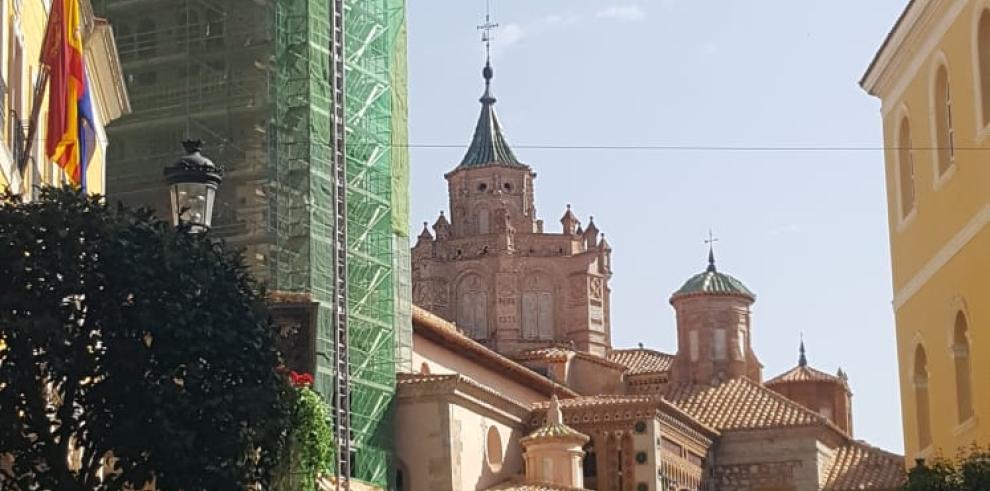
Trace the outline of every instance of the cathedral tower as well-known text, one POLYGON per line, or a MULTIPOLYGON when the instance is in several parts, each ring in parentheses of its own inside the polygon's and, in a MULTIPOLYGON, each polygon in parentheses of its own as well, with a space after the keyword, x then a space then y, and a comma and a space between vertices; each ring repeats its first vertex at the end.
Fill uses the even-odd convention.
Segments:
POLYGON ((747 377, 757 382, 761 381, 761 365, 751 347, 751 317, 750 306, 755 302, 755 295, 739 280, 717 270, 713 250, 709 250, 709 265, 705 271, 692 277, 671 297, 670 301, 676 312, 678 340, 678 350, 673 365, 673 380, 677 382, 715 385, 731 378, 747 377))
POLYGON ((413 302, 453 322, 469 336, 502 353, 512 355, 528 349, 561 345, 603 356, 610 347, 609 290, 611 248, 591 218, 585 229, 569 204, 563 214, 561 232, 547 232, 536 213, 534 189, 535 171, 516 157, 506 139, 494 108, 496 101, 492 91, 493 67, 487 61, 482 72, 485 85, 480 113, 469 148, 457 167, 445 175, 448 182, 450 219, 442 211, 431 232, 426 224, 412 252, 413 302))

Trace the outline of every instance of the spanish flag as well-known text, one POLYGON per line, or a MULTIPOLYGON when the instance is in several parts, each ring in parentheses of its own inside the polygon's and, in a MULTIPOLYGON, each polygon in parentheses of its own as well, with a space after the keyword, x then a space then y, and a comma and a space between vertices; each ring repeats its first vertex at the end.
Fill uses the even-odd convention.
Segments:
POLYGON ((95 147, 95 129, 92 105, 86 76, 79 0, 53 0, 40 62, 49 69, 49 99, 46 148, 47 156, 61 167, 71 182, 85 189, 86 168, 95 147))

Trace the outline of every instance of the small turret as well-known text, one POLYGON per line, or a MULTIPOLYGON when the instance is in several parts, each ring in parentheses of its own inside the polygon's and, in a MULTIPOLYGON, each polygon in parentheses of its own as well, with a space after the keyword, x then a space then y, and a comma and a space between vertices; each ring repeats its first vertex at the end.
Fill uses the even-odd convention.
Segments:
POLYGON ((565 213, 560 220, 563 226, 563 233, 566 235, 575 235, 580 222, 577 218, 573 213, 571 209, 571 205, 567 203, 565 213))
POLYGON ((520 444, 524 447, 525 471, 525 479, 527 483, 549 485, 567 488, 584 489, 582 462, 584 455, 583 446, 589 441, 589 437, 564 424, 563 417, 558 398, 555 394, 550 401, 545 424, 520 440, 520 444))
POLYGON ((583 235, 585 239, 587 248, 592 249, 596 247, 600 231, 597 227, 594 222, 594 218, 592 215, 589 219, 588 227, 584 230, 583 235))
POLYGON ((851 395, 845 373, 840 368, 835 376, 813 368, 809 366, 804 342, 802 338, 799 347, 799 356, 798 365, 790 370, 767 381, 765 385, 772 390, 818 413, 849 434, 853 435, 851 395))
POLYGON ((761 380, 761 365, 751 347, 751 337, 750 306, 755 302, 755 295, 739 280, 717 269, 713 250, 710 246, 707 269, 687 280, 682 287, 671 296, 670 301, 677 314, 678 349, 673 368, 673 378, 680 382, 715 385, 730 379, 745 377, 757 382, 761 380))
POLYGON ((420 235, 418 236, 418 240, 415 246, 416 247, 424 246, 433 242, 434 238, 433 234, 429 230, 427 222, 423 222, 423 229, 420 235))
POLYGON ((445 216, 443 211, 440 211, 440 214, 437 220, 433 226, 433 228, 436 234, 436 239, 441 241, 446 240, 450 238, 450 224, 445 216))

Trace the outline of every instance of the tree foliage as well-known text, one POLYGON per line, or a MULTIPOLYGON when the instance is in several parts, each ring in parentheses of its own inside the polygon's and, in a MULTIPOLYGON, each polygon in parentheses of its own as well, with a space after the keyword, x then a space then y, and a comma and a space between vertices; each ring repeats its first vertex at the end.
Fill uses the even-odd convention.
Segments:
POLYGON ((960 454, 954 461, 942 458, 938 458, 929 463, 921 461, 909 472, 908 479, 904 487, 904 491, 983 491, 990 490, 990 450, 974 446, 960 454))
POLYGON ((317 491, 317 478, 331 474, 334 453, 332 428, 330 422, 330 409, 322 397, 311 388, 314 378, 309 374, 299 374, 292 372, 291 377, 294 388, 294 396, 289 424, 288 442, 283 460, 282 474, 275 488, 280 491, 317 491))
POLYGON ((247 273, 241 257, 205 234, 191 234, 156 219, 149 210, 131 210, 68 190, 44 189, 39 200, 27 204, 8 194, 0 205, 0 452, 7 465, 0 465, 0 490, 117 490, 154 480, 158 490, 242 490, 251 483, 268 483, 282 449, 292 387, 274 370, 279 360, 262 295, 247 273))

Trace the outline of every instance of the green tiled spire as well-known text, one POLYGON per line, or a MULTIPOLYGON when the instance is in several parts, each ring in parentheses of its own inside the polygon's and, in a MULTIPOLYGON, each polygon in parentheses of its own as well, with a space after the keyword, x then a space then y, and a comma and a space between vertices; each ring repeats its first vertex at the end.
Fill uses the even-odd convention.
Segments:
POLYGON ((480 100, 482 108, 472 141, 458 168, 478 167, 496 165, 525 168, 529 168, 517 159, 508 144, 503 133, 494 108, 496 100, 491 91, 491 81, 493 77, 493 70, 490 63, 487 61, 482 73, 485 80, 485 91, 480 100))

